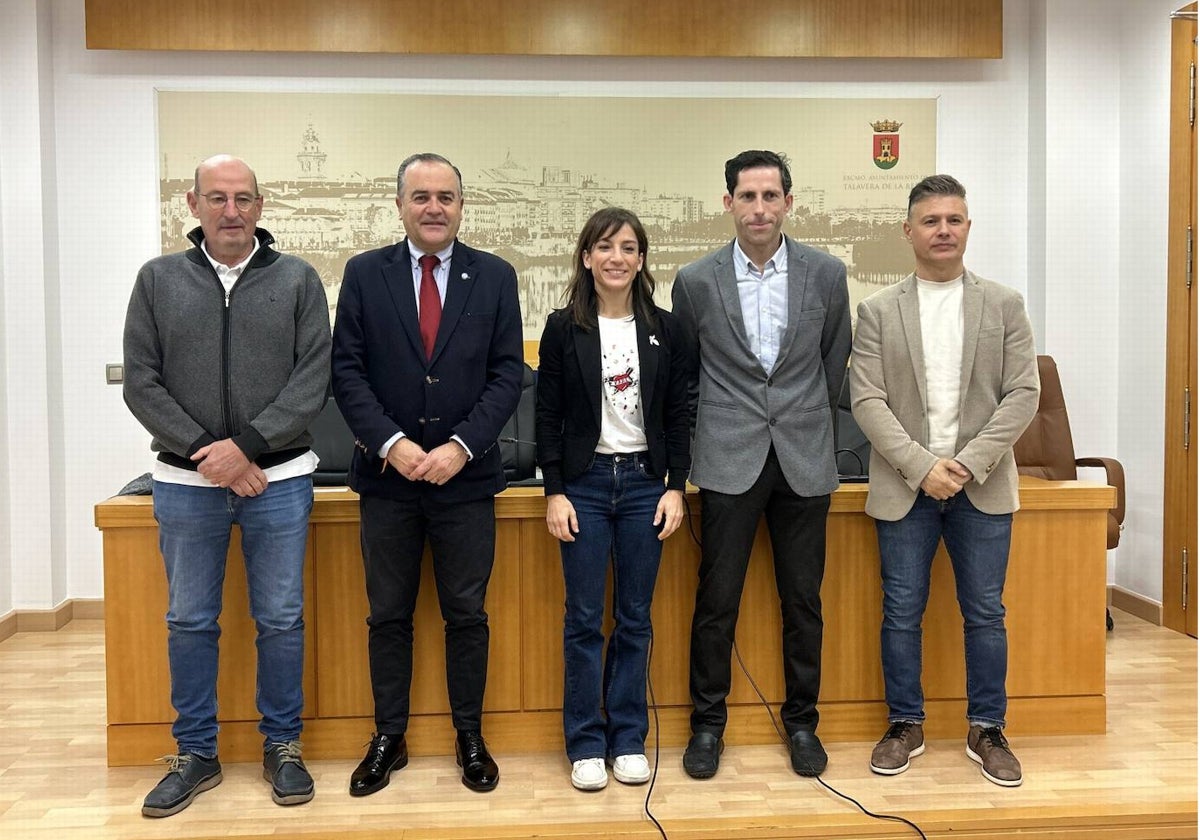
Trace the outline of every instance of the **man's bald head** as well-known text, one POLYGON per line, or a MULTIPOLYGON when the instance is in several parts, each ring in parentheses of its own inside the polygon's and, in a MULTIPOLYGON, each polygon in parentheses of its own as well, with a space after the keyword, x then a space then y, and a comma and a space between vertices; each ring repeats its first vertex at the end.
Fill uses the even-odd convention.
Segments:
POLYGON ((222 165, 233 164, 243 167, 250 177, 253 184, 253 193, 258 194, 258 187, 256 174, 246 162, 240 158, 226 154, 218 154, 204 160, 196 167, 194 178, 194 192, 198 194, 202 193, 200 182, 201 174, 222 165))

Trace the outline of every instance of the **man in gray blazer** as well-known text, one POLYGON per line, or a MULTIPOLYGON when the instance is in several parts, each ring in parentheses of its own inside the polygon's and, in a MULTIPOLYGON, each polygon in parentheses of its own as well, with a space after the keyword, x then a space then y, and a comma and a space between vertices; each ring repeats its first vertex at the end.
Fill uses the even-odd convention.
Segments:
POLYGON ((731 677, 730 657, 744 580, 759 519, 766 514, 782 612, 785 697, 780 714, 789 737, 792 768, 801 775, 820 775, 828 759, 816 734, 823 626, 820 595, 825 559, 825 526, 831 495, 838 483, 834 452, 834 416, 845 373, 851 338, 846 268, 839 260, 781 234, 793 202, 788 161, 772 151, 745 151, 726 163, 724 207, 734 218, 736 240, 677 272, 672 304, 694 355, 696 409, 691 480, 702 490, 702 554, 691 636, 690 683, 693 733, 684 756, 684 768, 692 778, 710 778, 718 771, 731 677))
POLYGON ((853 415, 872 445, 867 513, 876 520, 883 587, 882 662, 890 726, 872 753, 871 770, 884 775, 901 774, 924 749, 921 674, 922 619, 929 595, 930 568, 939 540, 944 540, 952 565, 964 623, 969 727, 967 752, 990 781, 1007 787, 1021 784, 1021 768, 1005 737, 1007 643, 1002 596, 1008 560, 1013 512, 1019 508, 1018 479, 1012 447, 1035 414, 1040 389, 1032 331, 1020 294, 1007 287, 980 278, 964 269, 963 257, 971 224, 962 185, 951 176, 935 175, 912 188, 904 231, 914 250, 916 273, 860 303, 850 375, 853 415))

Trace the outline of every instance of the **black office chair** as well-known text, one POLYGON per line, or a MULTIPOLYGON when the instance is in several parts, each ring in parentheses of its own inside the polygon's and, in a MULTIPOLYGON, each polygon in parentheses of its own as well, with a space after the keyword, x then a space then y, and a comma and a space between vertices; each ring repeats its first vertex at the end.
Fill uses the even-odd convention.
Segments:
POLYGON ((840 482, 864 482, 868 480, 868 476, 871 447, 870 443, 855 421, 851 412, 850 378, 847 374, 840 394, 836 414, 835 435, 836 461, 840 482))
POLYGON ((536 372, 526 363, 523 367, 520 398, 516 410, 502 429, 499 439, 502 462, 506 480, 509 486, 536 486, 541 484, 541 479, 536 476, 535 411, 536 401, 536 372))
POLYGON ((313 437, 312 449, 320 459, 319 467, 313 475, 313 481, 315 486, 340 486, 346 484, 348 471, 354 450, 354 437, 348 428, 333 397, 329 396, 323 409, 308 429, 313 437))
MULTIPOLYGON (((506 481, 511 485, 537 485, 541 483, 536 476, 536 455, 534 437, 536 377, 531 367, 526 364, 523 369, 520 399, 516 410, 500 432, 499 444, 506 481)), ((331 395, 322 411, 309 427, 314 440, 311 447, 321 461, 312 478, 316 486, 344 486, 354 450, 354 438, 339 410, 334 399, 331 395)))

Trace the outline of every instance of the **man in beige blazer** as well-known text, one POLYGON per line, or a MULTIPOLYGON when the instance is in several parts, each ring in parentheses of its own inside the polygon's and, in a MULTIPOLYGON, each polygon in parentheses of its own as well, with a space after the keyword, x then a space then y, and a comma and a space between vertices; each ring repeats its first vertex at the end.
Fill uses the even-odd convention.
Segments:
POLYGON ((903 232, 915 251, 915 273, 860 303, 850 370, 853 415, 872 445, 867 513, 876 520, 884 595, 881 652, 890 727, 872 752, 871 770, 884 775, 901 774, 924 749, 921 674, 922 619, 929 596, 930 568, 939 540, 944 540, 952 563, 964 625, 969 725, 967 752, 988 780, 1007 787, 1021 784, 1021 768, 1005 737, 1007 641, 1002 600, 1014 511, 1019 507, 1018 480, 1012 447, 1036 413, 1039 385, 1032 331, 1019 293, 966 271, 963 262, 970 226, 963 185, 948 175, 933 175, 912 189, 903 232))

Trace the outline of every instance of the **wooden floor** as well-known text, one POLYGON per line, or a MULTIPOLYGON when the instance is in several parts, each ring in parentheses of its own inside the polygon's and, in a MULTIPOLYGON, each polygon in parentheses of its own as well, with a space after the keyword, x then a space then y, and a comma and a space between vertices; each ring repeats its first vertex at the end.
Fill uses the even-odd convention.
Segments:
MULTIPOLYGON (((345 790, 354 761, 312 762, 318 795, 312 803, 287 809, 273 805, 258 764, 225 765, 224 782, 174 818, 153 821, 140 817, 140 801, 162 775, 163 767, 106 767, 103 621, 75 621, 57 632, 17 634, 0 644, 0 837, 4 840, 96 840, 138 838, 288 837, 417 840, 612 838, 647 840, 661 836, 642 812, 646 789, 612 784, 605 791, 585 795, 570 788, 566 759, 556 754, 500 755, 502 782, 493 794, 475 795, 461 786, 452 757, 415 758, 382 793, 352 800, 345 790)), ((958 740, 932 741, 906 774, 888 779, 868 772, 869 743, 832 743, 825 780, 875 811, 900 814, 917 823, 932 838, 1172 838, 1197 838, 1197 647, 1194 641, 1114 610, 1117 626, 1108 641, 1108 735, 1101 737, 1027 737, 1010 730, 1010 740, 1023 763, 1026 781, 1019 789, 1001 789, 983 779, 958 740)), ((682 774, 679 749, 664 750, 650 806, 672 840, 732 838, 899 838, 918 836, 905 825, 871 820, 815 783, 792 774, 782 746, 729 748, 716 779, 696 783, 682 774)))

